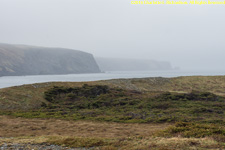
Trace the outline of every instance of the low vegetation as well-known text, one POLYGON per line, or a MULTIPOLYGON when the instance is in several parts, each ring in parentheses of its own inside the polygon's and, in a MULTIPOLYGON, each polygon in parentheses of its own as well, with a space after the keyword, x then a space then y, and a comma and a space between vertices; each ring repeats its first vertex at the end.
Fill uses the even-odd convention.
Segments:
POLYGON ((192 137, 197 138, 211 137, 216 141, 221 142, 225 142, 225 127, 213 124, 202 124, 190 122, 177 122, 175 125, 168 128, 164 130, 157 133, 157 135, 165 137, 181 137, 188 138, 192 137))
POLYGON ((151 92, 145 93, 132 90, 126 90, 118 88, 113 88, 103 85, 89 85, 85 84, 81 87, 68 88, 66 87, 54 87, 46 91, 44 95, 47 102, 42 104, 41 108, 37 110, 29 111, 3 112, 17 117, 36 118, 57 118, 73 120, 92 120, 103 121, 143 123, 163 123, 168 122, 173 123, 182 121, 191 122, 225 124, 225 104, 225 98, 208 92, 201 92, 193 91, 190 93, 181 93, 159 92, 151 92))
MULTIPOLYGON (((99 138, 77 137, 72 137, 52 136, 42 136, 38 137, 30 137, 10 138, 0 139, 0 143, 8 143, 12 142, 16 143, 20 143, 20 145, 24 145, 30 148, 37 147, 43 147, 44 143, 47 145, 60 145, 64 147, 61 149, 69 149, 68 147, 80 148, 82 149, 87 148, 85 149, 102 150, 116 150, 120 149, 127 150, 127 149, 132 150, 150 150, 148 149, 155 150, 188 150, 203 149, 201 150, 209 149, 213 149, 217 150, 224 149, 225 147, 223 143, 220 143, 209 137, 203 138, 192 138, 174 137, 170 138, 156 137, 144 137, 140 136, 138 137, 112 138, 99 138)), ((12 143, 8 145, 13 145, 12 143)), ((38 148, 34 149, 38 150, 38 148)))
MULTIPOLYGON (((181 77, 172 79, 156 78, 142 79, 114 80, 84 83, 55 83, 28 85, 0 90, 0 102, 7 105, 9 109, 5 109, 3 104, 0 114, 17 118, 18 119, 26 118, 35 120, 42 119, 60 119, 63 123, 53 130, 60 134, 45 134, 45 132, 35 132, 31 134, 26 134, 23 136, 31 136, 33 135, 44 136, 45 142, 64 146, 75 147, 90 147, 98 149, 116 149, 120 148, 125 149, 129 147, 136 149, 192 149, 225 148, 225 99, 223 90, 225 83, 224 77, 181 77), (80 121, 86 122, 86 126, 91 125, 91 127, 86 129, 82 129, 83 133, 79 135, 79 131, 68 124, 73 131, 58 128, 68 121, 73 121, 76 125, 80 121), (113 134, 107 130, 115 127, 108 125, 115 123, 119 126, 114 128, 122 131, 119 133, 113 134), (94 135, 94 131, 100 133, 109 134, 106 136, 94 135), (160 129, 150 130, 153 125, 161 127, 160 129), (12 97, 15 95, 24 100, 16 100, 12 97), (139 133, 138 124, 146 126, 141 128, 139 133), (93 122, 99 126, 100 132, 93 122), (125 129, 125 126, 129 126, 130 130, 125 129), (75 132, 77 136, 70 135, 75 132), (17 107, 12 107, 13 102, 17 107), (108 123, 107 127, 103 127, 106 123, 108 123), (91 136, 85 133, 90 132, 91 136), (123 136, 114 136, 116 135, 125 135, 123 136), (9 91, 14 94, 10 95, 9 91), (24 99, 28 94, 29 96, 24 99)), ((33 124, 34 128, 31 128, 32 131, 48 131, 43 127, 38 127, 33 124)), ((10 136, 22 136, 19 131, 19 127, 17 133, 8 134, 10 136)), ((2 130, 3 134, 10 131, 2 130)), ((0 127, 5 125, 0 123, 0 127)))

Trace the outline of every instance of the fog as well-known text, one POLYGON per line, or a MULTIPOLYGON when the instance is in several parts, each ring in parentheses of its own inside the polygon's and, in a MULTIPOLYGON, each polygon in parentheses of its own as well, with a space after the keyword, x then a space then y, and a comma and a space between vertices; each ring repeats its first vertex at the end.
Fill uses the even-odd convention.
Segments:
POLYGON ((101 57, 147 59, 171 62, 172 66, 178 66, 182 69, 187 70, 219 70, 224 71, 225 59, 224 60, 225 52, 225 29, 224 31, 225 23, 224 17, 225 13, 225 5, 131 5, 131 0, 0 0, 0 43, 19 44, 35 45, 40 46, 69 48, 83 51, 91 53, 95 56, 101 57))

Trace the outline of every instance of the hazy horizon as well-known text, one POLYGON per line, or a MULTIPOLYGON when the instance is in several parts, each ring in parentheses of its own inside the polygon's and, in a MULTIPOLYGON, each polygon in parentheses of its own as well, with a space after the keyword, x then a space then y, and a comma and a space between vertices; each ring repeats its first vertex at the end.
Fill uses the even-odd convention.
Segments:
POLYGON ((70 0, 65 1, 61 0, 0 0, 0 17, 1 21, 0 28, 0 43, 19 44, 49 47, 59 47, 73 49, 91 53, 96 57, 124 58, 135 59, 146 59, 162 61, 169 61, 173 67, 177 66, 185 70, 219 70, 224 71, 223 65, 225 64, 224 55, 225 55, 223 38, 225 37, 223 14, 225 14, 224 5, 131 5, 131 0, 110 0, 106 1, 102 0, 76 0, 78 1, 70 0))

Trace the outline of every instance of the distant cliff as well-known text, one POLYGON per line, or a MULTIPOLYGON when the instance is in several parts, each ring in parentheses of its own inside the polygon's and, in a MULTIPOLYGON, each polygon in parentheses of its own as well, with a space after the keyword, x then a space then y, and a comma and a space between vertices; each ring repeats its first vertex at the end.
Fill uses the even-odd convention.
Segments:
POLYGON ((102 72, 103 71, 147 71, 164 70, 172 70, 172 66, 171 66, 170 62, 162 61, 149 60, 141 59, 127 59, 111 58, 107 58, 97 57, 95 58, 102 72))
POLYGON ((96 73, 101 72, 92 54, 87 53, 80 51, 61 48, 49 48, 32 46, 20 45, 0 44, 0 76, 21 75, 35 75, 58 74, 62 74, 85 73, 96 73))

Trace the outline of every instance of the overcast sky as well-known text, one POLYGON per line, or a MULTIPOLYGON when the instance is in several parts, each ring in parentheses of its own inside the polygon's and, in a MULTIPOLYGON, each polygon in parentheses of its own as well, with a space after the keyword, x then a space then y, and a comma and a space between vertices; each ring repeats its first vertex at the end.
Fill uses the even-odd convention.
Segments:
POLYGON ((91 53, 95 56, 108 57, 131 58, 152 59, 157 60, 170 61, 173 66, 178 66, 184 69, 217 70, 225 71, 225 5, 135 5, 131 5, 131 0, 0 0, 0 43, 23 44, 41 46, 70 48, 80 50, 91 53))

